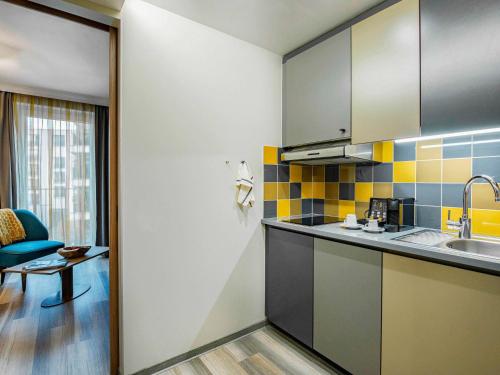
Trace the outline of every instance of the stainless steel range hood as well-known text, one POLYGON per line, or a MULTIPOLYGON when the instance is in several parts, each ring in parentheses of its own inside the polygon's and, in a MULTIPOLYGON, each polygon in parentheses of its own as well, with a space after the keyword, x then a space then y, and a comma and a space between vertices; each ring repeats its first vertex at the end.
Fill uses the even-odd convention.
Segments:
POLYGON ((360 145, 341 145, 321 146, 306 148, 299 148, 286 151, 282 154, 282 160, 294 164, 317 165, 351 163, 367 163, 374 162, 373 157, 373 144, 362 144, 360 145))

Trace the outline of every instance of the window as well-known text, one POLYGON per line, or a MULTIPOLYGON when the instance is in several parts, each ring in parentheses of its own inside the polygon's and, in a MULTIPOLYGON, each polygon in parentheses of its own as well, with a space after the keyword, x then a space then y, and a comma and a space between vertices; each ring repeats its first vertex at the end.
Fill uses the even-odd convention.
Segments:
POLYGON ((94 107, 88 105, 14 95, 15 114, 16 144, 19 156, 17 165, 18 187, 18 206, 34 211, 47 226, 52 239, 63 241, 68 245, 94 244, 96 231, 95 168, 94 107))

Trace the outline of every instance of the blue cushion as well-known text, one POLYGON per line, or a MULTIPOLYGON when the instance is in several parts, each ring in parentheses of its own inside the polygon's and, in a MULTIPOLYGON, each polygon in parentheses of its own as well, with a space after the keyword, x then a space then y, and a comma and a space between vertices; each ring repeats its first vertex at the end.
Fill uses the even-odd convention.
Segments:
POLYGON ((22 209, 13 210, 13 211, 21 222, 24 228, 26 233, 26 237, 24 241, 48 240, 49 236, 48 230, 45 226, 36 215, 32 212, 28 210, 22 209))
POLYGON ((54 253, 60 248, 64 247, 64 243, 58 241, 38 240, 36 241, 25 241, 12 244, 0 248, 0 267, 9 267, 35 259, 47 255, 54 253))

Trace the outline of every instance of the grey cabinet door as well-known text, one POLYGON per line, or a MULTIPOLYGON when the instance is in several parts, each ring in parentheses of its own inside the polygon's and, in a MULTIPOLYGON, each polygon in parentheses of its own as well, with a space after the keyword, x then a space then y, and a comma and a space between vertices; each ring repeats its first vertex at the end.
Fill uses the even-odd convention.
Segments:
POLYGON ((460 131, 475 130, 500 126, 500 36, 500 0, 476 0, 472 1, 460 0, 421 0, 421 73, 422 85, 421 90, 422 135, 428 135, 460 131))
POLYGON ((380 374, 381 340, 381 311, 382 253, 354 246, 320 239, 314 239, 314 341, 313 348, 351 373, 358 375, 369 375, 380 374))
POLYGON ((268 227, 266 238, 266 315, 269 321, 273 323, 306 345, 312 348, 313 316, 313 237, 268 227))
POLYGON ((350 28, 289 59, 283 66, 283 146, 291 146, 350 137, 351 121, 351 67, 350 28))

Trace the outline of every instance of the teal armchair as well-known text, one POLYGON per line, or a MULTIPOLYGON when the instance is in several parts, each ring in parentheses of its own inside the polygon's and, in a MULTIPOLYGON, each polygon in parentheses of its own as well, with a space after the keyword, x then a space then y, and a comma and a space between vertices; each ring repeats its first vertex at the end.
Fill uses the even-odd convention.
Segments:
MULTIPOLYGON (((48 240, 49 236, 47 228, 33 212, 23 209, 13 210, 16 215, 21 222, 26 232, 26 238, 22 241, 11 244, 0 248, 0 270, 4 268, 10 267, 50 254, 55 253, 59 248, 64 247, 64 242, 48 240)), ((1 278, 1 283, 3 283, 5 274, 3 272, 1 278)))

